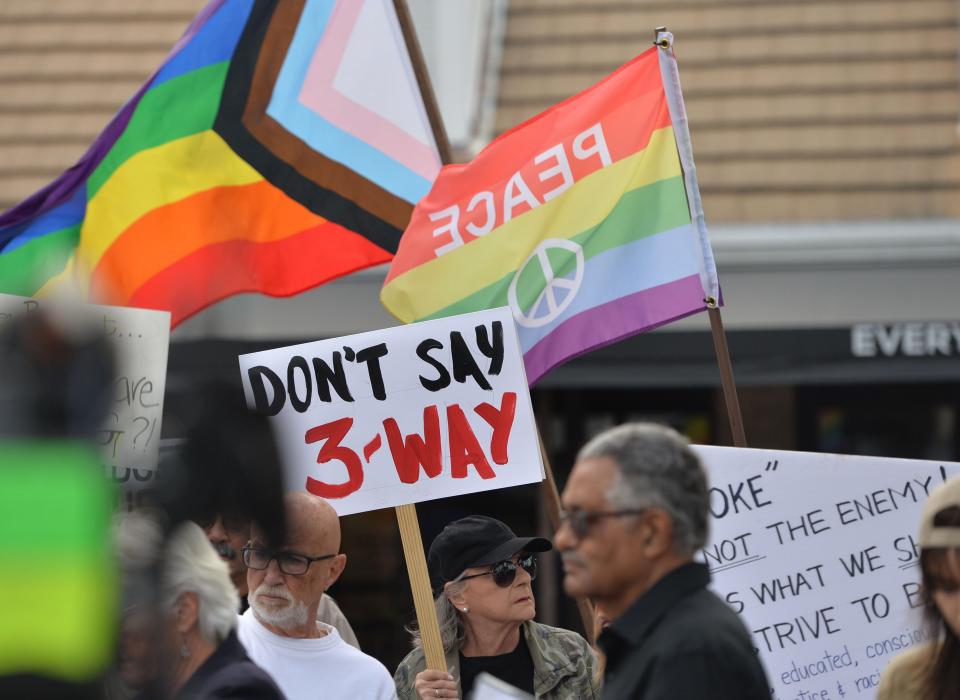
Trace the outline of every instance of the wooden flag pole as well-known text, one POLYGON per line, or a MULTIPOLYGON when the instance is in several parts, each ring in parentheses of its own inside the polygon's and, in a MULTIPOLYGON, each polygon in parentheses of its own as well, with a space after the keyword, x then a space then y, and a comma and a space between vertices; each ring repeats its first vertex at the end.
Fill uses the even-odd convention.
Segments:
MULTIPOLYGON (((419 627, 427 660, 427 668, 434 670, 446 670, 445 660, 423 552, 422 540, 414 505, 405 505, 396 508, 407 566, 413 592, 419 627)), ((394 6, 437 147, 442 163, 447 165, 453 161, 449 142, 413 23, 405 0, 394 0, 394 6)), ((549 460, 542 441, 538 436, 546 478, 541 486, 551 523, 555 530, 559 527, 560 503, 559 494, 549 460)), ((587 599, 576 599, 588 641, 592 644, 594 618, 592 606, 587 599)))
POLYGON ((720 371, 722 387, 725 405, 730 423, 734 447, 747 447, 747 444, 737 391, 720 311, 715 299, 707 299, 708 312, 718 365, 720 371))
POLYGON ((422 52, 409 11, 405 0, 394 0, 394 6, 406 45, 416 79, 420 90, 441 161, 444 165, 452 163, 451 149, 422 52))
MULTIPOLYGON (((430 79, 407 3, 403 0, 392 0, 397 15, 420 91, 440 157, 441 162, 446 165, 452 162, 450 145, 430 79)), ((560 527, 560 496, 547 453, 538 430, 537 437, 540 443, 540 453, 546 478, 542 485, 543 496, 554 532, 560 527)), ((593 628, 594 622, 593 607, 586 598, 576 598, 587 640, 593 645, 593 628)), ((399 506, 397 510, 397 518, 400 523, 400 532, 405 554, 408 545, 400 512, 400 508, 410 508, 413 512, 413 531, 408 536, 416 537, 417 543, 409 546, 419 550, 419 558, 423 562, 423 545, 420 541, 420 531, 416 524, 416 511, 413 506, 399 506)), ((417 607, 417 621, 422 636, 426 627, 437 628, 436 611, 431 600, 430 607, 433 623, 420 617, 420 604, 416 601, 417 594, 414 586, 414 603, 417 607)), ((411 555, 407 555, 407 563, 411 584, 414 580, 414 573, 410 570, 411 555)), ((436 670, 445 670, 442 653, 436 670)), ((427 668, 434 668, 427 656, 427 668)), ((424 636, 424 647, 426 650, 426 640, 424 636)), ((440 635, 438 627, 437 640, 440 635)))
MULTIPOLYGON (((410 583, 413 595, 418 627, 425 655, 427 670, 447 671, 445 658, 425 556, 415 504, 407 504, 395 508, 410 583)), ((429 76, 408 8, 404 0, 394 0, 394 6, 406 46, 442 163, 448 165, 451 161, 451 150, 429 76)))

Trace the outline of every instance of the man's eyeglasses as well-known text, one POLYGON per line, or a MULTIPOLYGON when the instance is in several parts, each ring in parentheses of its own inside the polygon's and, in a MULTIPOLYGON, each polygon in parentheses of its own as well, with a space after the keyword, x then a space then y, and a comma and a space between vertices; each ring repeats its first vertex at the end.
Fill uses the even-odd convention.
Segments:
POLYGON ((638 515, 646 511, 645 507, 641 509, 626 509, 614 511, 588 511, 576 510, 569 512, 562 512, 560 516, 560 525, 569 524, 572 532, 578 540, 584 538, 589 532, 592 526, 598 521, 605 518, 618 517, 623 517, 631 515, 638 515))
POLYGON ((458 577, 454 582, 464 581, 470 579, 488 575, 492 575, 494 583, 499 587, 505 588, 511 585, 516 579, 518 567, 524 569, 529 575, 532 580, 536 578, 538 568, 537 556, 533 552, 522 556, 515 562, 511 560, 506 560, 493 565, 487 572, 458 577))
POLYGON ((257 570, 264 570, 268 568, 271 561, 276 560, 281 572, 288 575, 297 576, 305 574, 313 562, 329 559, 338 555, 330 554, 312 557, 296 553, 246 546, 241 549, 244 564, 250 569, 257 570))

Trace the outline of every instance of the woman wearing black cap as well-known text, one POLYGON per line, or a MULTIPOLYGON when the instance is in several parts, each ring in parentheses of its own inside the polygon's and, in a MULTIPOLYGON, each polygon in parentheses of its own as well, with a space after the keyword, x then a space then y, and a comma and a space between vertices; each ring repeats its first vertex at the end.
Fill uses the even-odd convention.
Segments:
POLYGON ((917 543, 920 548, 920 563, 927 617, 931 624, 930 630, 933 641, 915 646, 895 658, 884 671, 876 696, 877 700, 955 700, 960 697, 960 477, 954 477, 932 492, 924 506, 917 543))
POLYGON ((400 700, 466 697, 477 675, 484 671, 540 698, 599 698, 595 656, 585 640, 575 633, 534 622, 535 604, 531 583, 537 572, 536 554, 553 548, 549 540, 537 537, 518 538, 502 521, 483 516, 471 516, 449 523, 431 545, 428 559, 440 630, 449 673, 425 670, 425 660, 419 634, 414 632, 414 649, 400 664, 394 676, 400 700))

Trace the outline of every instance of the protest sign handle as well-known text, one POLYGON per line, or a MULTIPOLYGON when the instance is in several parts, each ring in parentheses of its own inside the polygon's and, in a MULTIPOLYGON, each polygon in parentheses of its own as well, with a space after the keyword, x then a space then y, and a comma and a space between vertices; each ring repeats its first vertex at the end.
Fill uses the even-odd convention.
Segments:
POLYGON ((708 312, 721 380, 725 405, 730 423, 734 446, 739 447, 747 447, 743 422, 734 377, 719 306, 714 302, 708 301, 708 312))
POLYGON ((422 52, 408 8, 404 0, 394 0, 394 5, 411 63, 421 94, 442 164, 446 165, 452 162, 451 149, 422 52))
MULTIPOLYGON (((428 669, 443 671, 447 669, 425 557, 415 505, 408 504, 395 507, 420 633, 428 669)), ((413 23, 405 0, 394 0, 394 6, 398 21, 417 82, 442 164, 448 164, 452 161, 449 142, 413 23)))
POLYGON ((428 669, 443 671, 447 670, 434 601, 432 594, 415 504, 407 504, 395 507, 409 579, 413 595, 418 624, 428 669))
MULTIPOLYGON (((561 509, 559 493, 550 462, 542 437, 538 432, 538 440, 546 477, 542 484, 542 490, 550 523, 555 531, 559 529, 561 509)), ((592 646, 594 642, 594 633, 595 615, 593 606, 589 599, 577 596, 575 599, 584 629, 585 637, 592 646)))

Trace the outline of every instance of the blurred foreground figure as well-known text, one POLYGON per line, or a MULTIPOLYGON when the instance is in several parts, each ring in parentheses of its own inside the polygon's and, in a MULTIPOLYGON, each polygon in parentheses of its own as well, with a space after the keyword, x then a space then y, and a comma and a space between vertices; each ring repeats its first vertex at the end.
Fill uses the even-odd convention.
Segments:
POLYGON ((693 562, 693 554, 705 544, 708 532, 708 491, 704 469, 681 435, 666 427, 649 424, 629 424, 604 432, 581 449, 562 496, 563 520, 554 540, 562 554, 565 574, 564 587, 568 595, 592 598, 611 621, 597 640, 606 657, 603 697, 612 699, 661 700, 687 698, 718 700, 770 700, 770 688, 747 631, 733 610, 706 588, 711 578, 705 565, 693 562))
POLYGON ((118 551, 127 586, 126 603, 121 629, 120 674, 128 686, 143 693, 143 697, 197 700, 208 698, 233 698, 249 700, 283 700, 283 695, 271 678, 248 658, 236 635, 238 600, 226 567, 209 545, 201 530, 193 522, 180 525, 164 545, 159 527, 145 516, 137 514, 123 519, 118 529, 118 551), (155 611, 148 600, 144 600, 145 587, 138 584, 153 571, 157 557, 161 558, 160 606, 155 611))
POLYGON ((164 461, 156 499, 171 528, 186 520, 211 524, 220 516, 225 516, 237 530, 228 536, 218 536, 215 545, 229 563, 235 582, 245 570, 239 559, 239 549, 246 541, 247 523, 256 520, 270 537, 282 540, 284 536, 283 472, 268 418, 247 409, 241 390, 236 385, 214 382, 200 388, 190 415, 178 416, 187 426, 183 444, 164 461))
MULTIPOLYGON (((248 542, 250 534, 250 521, 241 516, 218 514, 213 516, 201 518, 198 523, 221 558, 228 566, 232 581, 240 597, 239 613, 245 612, 249 606, 248 598, 247 569, 241 554, 242 547, 248 542)), ((360 649, 358 640, 348 620, 332 597, 324 592, 317 613, 317 621, 328 624, 336 628, 343 640, 355 648, 360 649)))
MULTIPOLYGON (((113 380, 113 358, 101 333, 78 316, 64 319, 34 308, 15 318, 0 313, 0 582, 0 698, 73 700, 102 697, 104 680, 113 655, 116 619, 116 579, 112 561, 110 524, 114 495, 94 448, 95 436, 105 418, 113 380)), ((25 310, 35 303, 24 302, 25 310)))
POLYGON ((248 594, 246 576, 247 570, 242 560, 241 549, 248 543, 250 531, 250 521, 242 516, 217 513, 211 516, 199 518, 196 522, 202 528, 210 543, 228 568, 231 580, 239 597, 239 606, 238 611, 242 613, 248 606, 247 598, 248 594))
POLYGON ((17 438, 40 437, 51 439, 78 439, 93 442, 107 415, 114 380, 115 358, 102 333, 94 324, 84 322, 82 317, 69 317, 65 306, 57 315, 40 310, 31 311, 13 320, 3 321, 0 337, 0 436, 17 438))
POLYGON ((375 700, 395 697, 392 677, 381 663, 344 642, 334 626, 317 621, 317 613, 324 593, 340 576, 346 564, 346 555, 339 552, 341 539, 339 520, 333 508, 323 499, 304 492, 288 494, 285 499, 287 535, 284 541, 272 540, 256 523, 252 528, 250 545, 242 550, 247 568, 250 608, 240 618, 238 635, 253 660, 272 675, 289 700, 308 700, 316 698, 353 700, 359 698, 375 700))
POLYGON ((536 607, 531 583, 537 574, 537 553, 553 549, 549 540, 539 537, 517 537, 505 523, 487 516, 471 515, 448 524, 434 540, 429 551, 429 569, 448 672, 427 670, 420 633, 414 633, 414 649, 400 664, 394 676, 400 700, 440 698, 469 698, 477 677, 485 672, 543 700, 587 699, 600 697, 595 657, 587 642, 579 634, 534 622, 536 607))
POLYGON ((921 550, 920 561, 926 613, 935 641, 915 647, 897 656, 884 671, 876 696, 877 700, 954 700, 960 697, 960 477, 954 477, 931 493, 923 509, 917 543, 921 550))

